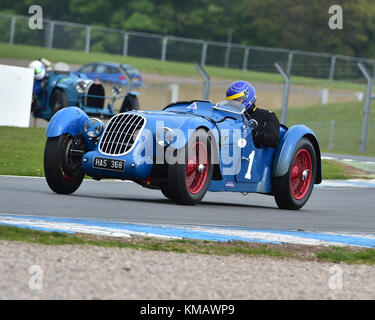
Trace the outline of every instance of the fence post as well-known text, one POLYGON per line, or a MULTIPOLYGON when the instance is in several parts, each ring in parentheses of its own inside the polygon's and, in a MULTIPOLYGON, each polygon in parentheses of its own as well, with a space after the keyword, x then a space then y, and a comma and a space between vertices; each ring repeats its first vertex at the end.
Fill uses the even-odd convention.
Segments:
POLYGON ((245 47, 244 54, 243 66, 243 70, 246 71, 248 67, 248 60, 249 52, 250 48, 249 47, 245 47))
POLYGON ((364 65, 362 63, 358 63, 357 65, 361 71, 364 76, 365 76, 367 81, 367 85, 365 97, 364 109, 363 124, 362 128, 361 145, 361 151, 362 153, 366 152, 367 141, 368 129, 368 125, 370 110, 370 106, 372 90, 372 79, 364 65))
POLYGON ((51 20, 50 25, 48 39, 47 48, 51 49, 53 46, 54 31, 55 23, 56 22, 52 21, 51 20))
POLYGON ((124 34, 123 43, 123 56, 128 56, 128 47, 129 35, 126 31, 124 34))
POLYGON ((162 45, 161 60, 164 61, 166 60, 167 48, 168 37, 166 35, 164 38, 163 36, 162 45))
POLYGON ((279 72, 283 77, 285 81, 283 94, 282 107, 282 114, 280 123, 285 125, 287 120, 288 102, 289 98, 290 78, 289 74, 284 71, 278 63, 274 63, 275 66, 279 72))
POLYGON ((197 69, 202 77, 204 81, 204 92, 203 99, 205 100, 209 100, 210 86, 210 78, 202 66, 198 64, 195 65, 197 69))
POLYGON ((329 79, 330 80, 334 80, 334 73, 335 69, 336 57, 334 54, 331 58, 330 68, 329 79))
POLYGON ((286 72, 289 76, 291 73, 292 65, 293 61, 293 57, 294 53, 293 51, 290 51, 288 55, 287 69, 286 72))
POLYGON ((178 101, 179 89, 179 85, 175 84, 170 84, 169 87, 169 89, 171 93, 171 98, 170 103, 174 103, 178 101))
POLYGON ((10 44, 14 44, 15 27, 16 23, 16 18, 18 17, 14 16, 13 16, 11 20, 10 34, 10 38, 9 42, 10 44))
POLYGON ((232 36, 234 29, 230 28, 232 29, 229 29, 228 34, 227 47, 225 55, 224 67, 227 68, 229 66, 229 62, 230 58, 231 48, 232 36))
POLYGON ((86 26, 86 34, 85 51, 87 53, 91 52, 90 51, 91 34, 91 26, 86 26))
POLYGON ((206 62, 207 54, 208 43, 205 41, 204 43, 203 41, 201 56, 201 65, 204 66, 205 66, 206 62))

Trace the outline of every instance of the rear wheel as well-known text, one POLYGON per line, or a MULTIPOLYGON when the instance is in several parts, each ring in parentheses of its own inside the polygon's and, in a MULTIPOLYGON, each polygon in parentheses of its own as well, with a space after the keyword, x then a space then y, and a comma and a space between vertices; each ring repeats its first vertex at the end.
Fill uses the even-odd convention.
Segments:
POLYGON ((180 204, 191 205, 199 203, 206 193, 210 184, 213 171, 213 167, 211 159, 212 150, 211 149, 211 142, 206 130, 200 129, 193 133, 188 144, 184 149, 185 156, 185 160, 183 164, 179 164, 169 165, 168 170, 168 188, 166 192, 163 192, 166 196, 180 204))
POLYGON ((127 95, 124 100, 121 107, 120 112, 121 113, 133 110, 139 110, 139 102, 137 96, 133 95, 127 95))
POLYGON ((67 134, 65 134, 58 137, 48 138, 46 143, 44 157, 44 167, 46 179, 49 186, 54 192, 62 194, 69 194, 75 192, 81 184, 85 175, 81 163, 82 156, 86 151, 86 145, 84 140, 79 137, 73 137, 67 134))
POLYGON ((52 93, 50 105, 52 110, 52 113, 53 115, 60 110, 69 106, 69 104, 68 99, 66 94, 63 90, 57 89, 52 93))
POLYGON ((298 210, 307 202, 311 194, 316 177, 317 171, 317 161, 314 148, 309 140, 303 137, 298 143, 294 152, 288 172, 284 176, 273 179, 273 190, 276 202, 279 208, 283 209, 298 210))

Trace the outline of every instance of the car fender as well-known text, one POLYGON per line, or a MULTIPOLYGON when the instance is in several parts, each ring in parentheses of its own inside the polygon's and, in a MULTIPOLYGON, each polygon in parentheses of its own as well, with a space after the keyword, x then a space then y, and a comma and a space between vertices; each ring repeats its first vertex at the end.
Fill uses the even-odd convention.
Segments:
POLYGON ((317 173, 315 181, 316 185, 317 184, 321 183, 322 179, 321 172, 321 155, 319 146, 317 138, 313 131, 309 128, 303 125, 295 125, 287 130, 285 134, 281 138, 280 143, 278 147, 275 151, 272 168, 272 177, 280 177, 284 175, 288 172, 293 155, 298 142, 304 137, 310 140, 314 148, 316 154, 317 164, 317 173))
POLYGON ((47 137, 56 137, 67 133, 73 136, 76 136, 84 132, 84 126, 85 122, 89 119, 88 115, 80 109, 76 107, 69 107, 60 110, 52 117, 48 125, 46 132, 47 137))
POLYGON ((170 147, 174 149, 180 149, 185 147, 189 141, 192 135, 195 131, 199 129, 203 129, 207 131, 210 138, 213 146, 215 146, 213 152, 213 163, 219 163, 219 153, 220 147, 218 143, 220 142, 220 133, 217 127, 214 122, 209 119, 200 116, 196 116, 189 119, 189 120, 185 121, 178 126, 179 132, 183 132, 183 137, 179 137, 174 143, 172 143, 170 147))

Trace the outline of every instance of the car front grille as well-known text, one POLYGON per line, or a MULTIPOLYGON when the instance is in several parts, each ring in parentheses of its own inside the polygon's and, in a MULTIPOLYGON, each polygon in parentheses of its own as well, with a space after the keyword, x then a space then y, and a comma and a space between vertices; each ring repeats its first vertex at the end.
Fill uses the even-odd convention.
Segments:
POLYGON ((122 113, 115 116, 109 121, 99 145, 99 151, 104 154, 109 155, 123 155, 131 151, 141 133, 145 124, 145 118, 137 114, 131 113, 122 113))
POLYGON ((87 95, 86 95, 84 100, 84 104, 89 107, 100 108, 100 109, 104 108, 105 104, 105 91, 104 87, 101 83, 93 82, 88 86, 87 91, 87 95))

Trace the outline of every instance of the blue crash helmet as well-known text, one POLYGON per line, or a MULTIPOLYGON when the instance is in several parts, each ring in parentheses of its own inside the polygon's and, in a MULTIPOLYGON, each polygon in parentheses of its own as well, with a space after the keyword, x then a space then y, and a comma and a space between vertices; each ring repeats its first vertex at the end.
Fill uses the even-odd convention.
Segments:
POLYGON ((229 100, 235 100, 241 102, 245 107, 248 111, 250 111, 254 108, 256 100, 255 90, 251 84, 245 81, 240 80, 232 83, 228 88, 226 92, 226 99, 229 100))

